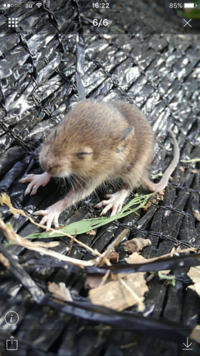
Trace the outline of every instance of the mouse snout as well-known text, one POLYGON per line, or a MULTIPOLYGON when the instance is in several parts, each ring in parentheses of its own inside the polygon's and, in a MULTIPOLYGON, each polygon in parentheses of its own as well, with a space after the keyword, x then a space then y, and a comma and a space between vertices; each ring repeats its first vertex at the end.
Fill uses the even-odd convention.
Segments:
POLYGON ((52 175, 54 175, 57 171, 59 168, 60 167, 58 162, 54 162, 54 163, 49 162, 46 160, 40 160, 40 164, 43 170, 52 175))

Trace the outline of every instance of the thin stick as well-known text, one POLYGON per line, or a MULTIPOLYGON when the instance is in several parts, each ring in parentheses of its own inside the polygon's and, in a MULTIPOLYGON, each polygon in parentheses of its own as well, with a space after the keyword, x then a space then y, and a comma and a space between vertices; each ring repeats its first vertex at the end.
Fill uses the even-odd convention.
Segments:
POLYGON ((174 257, 172 256, 176 253, 182 252, 181 253, 196 251, 196 248, 186 248, 188 249, 179 250, 181 251, 176 250, 173 252, 167 253, 169 254, 161 255, 163 256, 147 259, 147 260, 142 262, 141 264, 145 264, 151 262, 161 260, 164 258, 170 257, 174 257))
POLYGON ((75 235, 74 238, 71 240, 69 249, 67 255, 68 256, 70 256, 70 254, 72 250, 75 238, 75 235))

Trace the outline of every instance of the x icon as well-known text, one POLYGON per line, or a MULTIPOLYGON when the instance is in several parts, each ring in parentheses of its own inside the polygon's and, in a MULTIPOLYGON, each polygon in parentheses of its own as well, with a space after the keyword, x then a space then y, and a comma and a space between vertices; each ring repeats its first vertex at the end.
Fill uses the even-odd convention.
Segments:
POLYGON ((185 21, 185 23, 183 27, 186 27, 184 26, 189 25, 191 28, 192 26, 190 24, 190 21, 193 19, 191 19, 188 21, 187 22, 184 18, 183 20, 185 21))

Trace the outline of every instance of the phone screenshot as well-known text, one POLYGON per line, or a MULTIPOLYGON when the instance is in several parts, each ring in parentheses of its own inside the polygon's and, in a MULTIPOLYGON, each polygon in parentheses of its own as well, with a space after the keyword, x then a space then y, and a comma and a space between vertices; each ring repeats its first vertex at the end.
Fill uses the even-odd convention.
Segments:
POLYGON ((140 0, 44 0, 40 1, 14 0, 0 0, 0 355, 33 356, 115 356, 200 355, 200 349, 200 87, 200 1, 140 0))

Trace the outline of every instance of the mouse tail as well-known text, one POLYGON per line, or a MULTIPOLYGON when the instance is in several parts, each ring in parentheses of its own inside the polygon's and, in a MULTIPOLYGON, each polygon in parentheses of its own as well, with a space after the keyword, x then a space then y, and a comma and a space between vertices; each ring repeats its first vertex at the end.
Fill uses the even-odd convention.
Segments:
POLYGON ((168 183, 170 177, 173 172, 178 164, 180 157, 180 153, 178 144, 176 139, 172 131, 170 129, 169 131, 173 141, 174 149, 174 156, 172 161, 164 173, 159 183, 154 183, 150 181, 148 177, 142 179, 142 183, 145 187, 151 191, 160 192, 165 189, 168 183))

